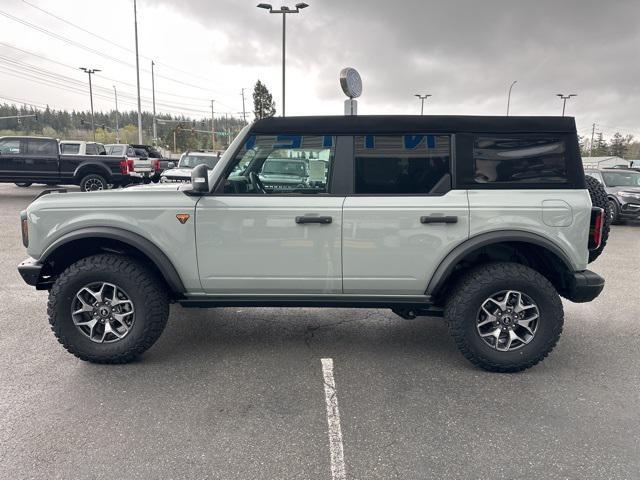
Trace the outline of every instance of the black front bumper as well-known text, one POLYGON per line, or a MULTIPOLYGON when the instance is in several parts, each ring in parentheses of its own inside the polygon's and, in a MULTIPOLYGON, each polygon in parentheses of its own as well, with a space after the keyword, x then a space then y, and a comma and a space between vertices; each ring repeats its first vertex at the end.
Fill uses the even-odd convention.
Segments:
POLYGON ((18 265, 18 270, 24 281, 29 285, 39 287, 42 273, 43 265, 36 260, 32 258, 28 258, 22 262, 18 265))
POLYGON ((573 272, 567 277, 567 290, 563 296, 572 302, 579 303, 589 302, 595 299, 602 291, 604 287, 605 281, 601 276, 589 270, 583 270, 585 271, 573 272))

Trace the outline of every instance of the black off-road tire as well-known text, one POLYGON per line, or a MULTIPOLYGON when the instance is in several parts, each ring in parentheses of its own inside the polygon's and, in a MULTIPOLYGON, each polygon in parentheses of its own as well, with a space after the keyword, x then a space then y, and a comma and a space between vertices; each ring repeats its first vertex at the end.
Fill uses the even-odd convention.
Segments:
POLYGON ((474 268, 462 276, 453 289, 446 302, 444 315, 456 344, 463 355, 473 364, 489 371, 498 372, 518 372, 532 367, 548 356, 558 341, 563 328, 564 316, 562 303, 558 294, 552 284, 543 276, 531 268, 515 263, 487 263, 474 268), (511 351, 498 351, 486 343, 480 336, 476 326, 479 311, 484 301, 489 297, 504 290, 517 290, 529 296, 535 303, 539 310, 538 326, 534 337, 529 343, 511 351))
POLYGON ((82 192, 105 190, 109 187, 107 181, 102 175, 97 174, 89 174, 82 178, 79 185, 82 192), (93 187, 96 186, 96 188, 93 187))
POLYGON ((15 185, 21 188, 23 188, 30 187, 32 184, 32 182, 16 182, 15 185))
POLYGON ((166 289, 156 276, 135 259, 121 255, 111 254, 99 254, 79 260, 69 267, 57 278, 49 294, 48 313, 52 330, 59 341, 70 353, 83 360, 95 363, 117 364, 130 362, 151 347, 158 340, 166 325, 169 313, 169 301, 166 289), (128 293, 135 309, 135 319, 128 334, 121 339, 112 343, 97 343, 89 339, 73 322, 71 313, 73 301, 77 292, 91 282, 108 282, 118 285, 128 293))
POLYGON ((609 199, 608 205, 609 203, 610 213, 609 220, 610 224, 620 224, 624 223, 620 217, 620 209, 619 205, 616 200, 609 199))
POLYGON ((602 232, 602 238, 601 243, 598 249, 589 252, 589 257, 588 262, 590 263, 596 260, 604 250, 609 236, 611 223, 615 223, 615 218, 617 215, 617 207, 611 205, 606 191, 599 181, 592 177, 585 175, 585 182, 591 198, 592 205, 601 208, 605 211, 605 221, 602 232))

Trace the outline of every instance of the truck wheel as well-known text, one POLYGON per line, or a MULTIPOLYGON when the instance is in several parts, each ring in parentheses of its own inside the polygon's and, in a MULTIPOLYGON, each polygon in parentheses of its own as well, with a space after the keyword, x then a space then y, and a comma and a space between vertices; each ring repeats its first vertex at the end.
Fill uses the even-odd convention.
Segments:
POLYGON ((82 259, 67 268, 56 280, 49 294, 48 313, 52 330, 59 341, 70 353, 83 360, 96 363, 124 363, 129 362, 152 346, 160 336, 166 324, 169 313, 169 302, 166 290, 155 276, 141 264, 132 258, 113 254, 100 254, 82 259))
POLYGON ((588 262, 590 263, 596 260, 603 251, 607 242, 609 236, 611 224, 615 221, 617 213, 617 205, 608 199, 607 192, 597 179, 585 175, 585 181, 591 200, 593 206, 601 208, 605 211, 605 223, 602 232, 602 240, 599 248, 589 252, 588 262))
POLYGON ((24 188, 28 187, 32 185, 32 182, 16 182, 15 185, 19 187, 24 188))
POLYGON ((107 190, 108 186, 106 179, 102 176, 97 174, 89 174, 82 178, 80 184, 80 188, 82 192, 92 191, 107 190))
POLYGON ((564 315, 561 300, 553 285, 543 276, 531 268, 515 263, 488 263, 475 268, 462 277, 447 300, 444 313, 454 339, 462 354, 475 365, 487 370, 497 372, 518 372, 536 365, 550 353, 556 344, 562 331, 564 315))

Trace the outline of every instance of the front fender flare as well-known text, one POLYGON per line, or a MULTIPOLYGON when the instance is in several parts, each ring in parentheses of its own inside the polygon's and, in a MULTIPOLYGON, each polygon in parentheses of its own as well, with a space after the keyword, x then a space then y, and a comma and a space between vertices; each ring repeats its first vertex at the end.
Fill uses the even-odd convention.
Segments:
POLYGON ((173 293, 184 293, 186 290, 182 281, 177 271, 165 253, 151 241, 135 233, 116 227, 86 227, 68 233, 58 238, 48 245, 40 257, 39 262, 44 265, 50 256, 60 247, 73 241, 90 238, 100 239, 102 238, 120 241, 144 253, 154 264, 160 272, 173 293))

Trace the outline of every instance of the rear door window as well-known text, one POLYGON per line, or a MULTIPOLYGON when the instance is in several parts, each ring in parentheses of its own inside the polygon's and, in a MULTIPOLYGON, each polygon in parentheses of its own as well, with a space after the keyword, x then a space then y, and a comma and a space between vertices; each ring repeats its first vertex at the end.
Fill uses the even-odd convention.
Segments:
POLYGON ((442 195, 451 189, 450 162, 451 149, 450 135, 373 135, 355 136, 355 193, 367 195, 400 195, 405 194, 442 195))
POLYGON ((27 155, 33 155, 52 156, 57 155, 57 144, 55 141, 43 139, 28 139, 26 143, 27 143, 27 155))
POLYGON ((96 144, 86 144, 86 155, 98 155, 98 149, 96 144))
POLYGON ((568 182, 565 141, 560 138, 546 137, 476 136, 473 144, 474 182, 480 184, 492 183, 497 184, 559 184, 568 182))

